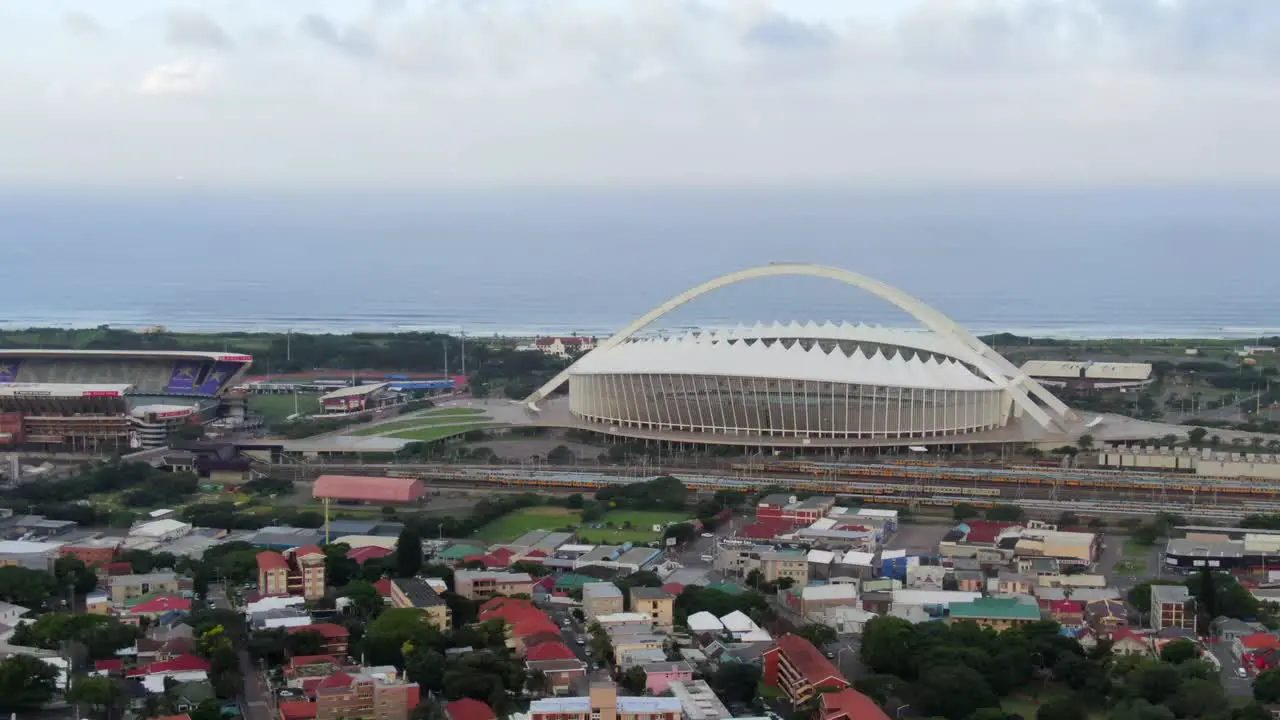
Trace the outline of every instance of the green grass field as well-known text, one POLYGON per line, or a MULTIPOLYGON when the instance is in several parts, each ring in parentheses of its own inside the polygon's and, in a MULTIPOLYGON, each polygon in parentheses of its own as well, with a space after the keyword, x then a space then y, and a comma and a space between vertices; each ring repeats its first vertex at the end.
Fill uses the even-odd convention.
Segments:
MULTIPOLYGON (((250 396, 248 403, 249 409, 262 415, 268 423, 279 423, 295 412, 295 399, 293 394, 256 394, 250 396)), ((313 393, 298 393, 297 398, 297 412, 306 415, 317 413, 320 409, 319 396, 313 393)))
POLYGON ((488 420, 481 410, 470 408, 447 408, 430 411, 426 414, 403 420, 399 420, 357 430, 352 434, 360 436, 385 435, 400 431, 442 425, 455 425, 488 420))
POLYGON ((652 530, 652 525, 679 522, 689 519, 687 514, 682 513, 651 511, 635 511, 615 510, 606 514, 598 524, 612 523, 614 527, 595 528, 584 526, 578 530, 579 538, 584 542, 598 544, 646 543, 659 539, 661 534, 652 530), (623 529, 624 523, 630 523, 631 528, 623 529))
POLYGON ((390 437, 426 442, 430 442, 465 433, 474 430, 478 430, 498 426, 494 423, 484 422, 443 425, 433 425, 423 426, 416 429, 403 431, 390 434, 390 437))
POLYGON ((537 530, 551 530, 579 523, 580 512, 563 508, 540 506, 517 510, 487 524, 475 534, 477 538, 494 543, 509 542, 530 531, 537 530))

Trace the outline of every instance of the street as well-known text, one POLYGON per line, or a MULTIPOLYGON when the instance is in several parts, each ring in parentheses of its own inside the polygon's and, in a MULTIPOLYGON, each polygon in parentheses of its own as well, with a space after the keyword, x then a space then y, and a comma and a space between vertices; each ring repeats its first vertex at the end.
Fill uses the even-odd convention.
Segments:
MULTIPOLYGON (((266 690, 263 685, 262 677, 252 662, 247 651, 242 649, 238 654, 240 668, 243 679, 243 684, 241 704, 245 720, 270 720, 272 714, 266 690)), ((234 610, 228 597, 223 584, 210 584, 207 597, 210 603, 217 609, 234 610)))

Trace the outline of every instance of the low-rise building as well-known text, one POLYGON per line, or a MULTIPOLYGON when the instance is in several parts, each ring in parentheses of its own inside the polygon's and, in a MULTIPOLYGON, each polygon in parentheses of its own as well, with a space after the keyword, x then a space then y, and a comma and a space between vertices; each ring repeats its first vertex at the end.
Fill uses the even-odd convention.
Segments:
POLYGON ((970 621, 984 627, 989 627, 1000 630, 1032 623, 1041 620, 1041 614, 1038 606, 1034 601, 1026 602, 1019 598, 982 598, 969 602, 950 603, 950 622, 970 621))
POLYGON ((651 620, 654 627, 663 631, 671 631, 674 625, 674 595, 660 587, 632 587, 630 592, 631 598, 631 612, 648 616, 651 620))
POLYGON ((444 708, 445 720, 497 720, 497 716, 489 705, 482 701, 470 698, 463 698, 446 704, 444 708))
POLYGON ((60 549, 60 545, 55 543, 12 540, 0 540, 0 567, 7 566, 15 566, 47 572, 51 571, 60 549))
POLYGON ((1085 622, 1097 637, 1104 639, 1111 638, 1116 631, 1129 626, 1129 614, 1127 605, 1122 601, 1114 599, 1104 599, 1085 602, 1085 622))
POLYGON ((1158 631, 1167 628, 1179 628, 1196 632, 1196 613, 1193 599, 1188 588, 1183 585, 1154 585, 1150 587, 1151 601, 1150 621, 1153 630, 1158 631))
POLYGON ((89 538, 62 546, 59 552, 63 557, 75 557, 85 563, 89 568, 95 568, 114 561, 119 554, 122 542, 120 538, 114 537, 101 537, 97 538, 89 538))
POLYGON ((619 696, 613 683, 592 683, 588 696, 567 697, 536 700, 530 704, 529 711, 530 720, 672 720, 682 712, 680 701, 671 697, 641 697, 619 696))
POLYGON ((527 573, 517 572, 460 570, 455 573, 455 589, 458 595, 472 600, 485 599, 500 595, 508 596, 522 594, 531 595, 534 579, 527 573))
POLYGON ((331 623, 313 623, 313 624, 297 626, 286 628, 289 634, 312 632, 319 634, 324 640, 324 651, 326 655, 330 655, 340 658, 346 657, 349 649, 349 632, 344 626, 331 623))
POLYGON ((178 595, 181 593, 179 579, 175 572, 155 572, 154 573, 117 575, 109 578, 108 585, 112 602, 117 605, 122 606, 132 599, 154 594, 178 595))
POLYGON ((700 680, 690 680, 686 681, 673 681, 668 684, 668 690, 680 703, 682 711, 682 720, 729 720, 733 715, 719 699, 707 682, 700 680))
POLYGON ((621 590, 614 583, 604 582, 591 582, 582 585, 582 609, 587 618, 594 620, 600 617, 624 612, 624 598, 621 590))
POLYGON ((305 545, 280 553, 265 550, 257 555, 259 592, 265 596, 300 596, 308 600, 318 599, 325 596, 325 557, 323 551, 313 545, 305 545))
POLYGON ((780 689, 788 698, 794 707, 800 707, 810 700, 822 689, 837 689, 849 687, 849 683, 838 669, 809 641, 797 635, 788 634, 783 636, 763 654, 764 668, 763 681, 766 685, 780 689))
POLYGON ((547 685, 545 691, 554 695, 564 695, 570 691, 575 681, 586 676, 586 663, 576 657, 575 653, 563 642, 555 641, 547 641, 528 648, 525 655, 526 667, 529 671, 540 671, 546 679, 547 685))
POLYGON ((398 578, 391 581, 391 605, 396 608, 414 608, 423 610, 432 626, 441 631, 448 631, 452 626, 452 614, 448 605, 429 584, 419 578, 398 578))
POLYGON ((855 690, 847 688, 838 692, 825 693, 821 696, 818 715, 818 720, 889 720, 889 715, 875 703, 873 699, 855 690))
POLYGON ((398 678, 394 667, 365 668, 356 672, 337 672, 321 680, 315 687, 315 699, 316 720, 348 720, 352 718, 368 718, 372 720, 409 720, 421 699, 420 687, 415 683, 410 683, 398 678))
POLYGON ((792 587, 802 587, 807 584, 809 571, 807 553, 802 550, 770 550, 760 554, 760 571, 765 582, 774 583, 787 577, 793 582, 792 587))
POLYGON ((677 662, 663 661, 643 664, 642 667, 646 675, 646 690, 651 694, 656 696, 665 694, 673 682, 690 682, 693 678, 693 667, 689 663, 681 661, 677 662))

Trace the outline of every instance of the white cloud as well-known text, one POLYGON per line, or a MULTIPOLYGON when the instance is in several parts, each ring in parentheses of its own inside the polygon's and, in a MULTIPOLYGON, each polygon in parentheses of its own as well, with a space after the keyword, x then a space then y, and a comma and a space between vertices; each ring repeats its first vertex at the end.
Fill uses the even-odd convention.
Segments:
MULTIPOLYGON (((0 131, 0 151, 31 160, 0 167, 0 182, 15 179, 10 168, 59 168, 52 156, 88 142, 102 179, 166 177, 168 156, 183 147, 191 173, 229 184, 387 183, 396 185, 813 184, 847 185, 1280 181, 1280 159, 1267 138, 1280 119, 1280 94, 1274 91, 1280 56, 1280 2, 1264 0, 893 0, 899 12, 858 13, 858 3, 830 3, 848 15, 788 14, 788 3, 678 0, 461 0, 454 2, 315 3, 288 14, 238 16, 237 48, 217 66, 188 61, 158 65, 165 50, 116 38, 115 64, 85 52, 83 75, 100 84, 101 67, 134 69, 111 85, 127 86, 143 66, 152 67, 139 89, 146 94, 186 93, 194 95, 162 123, 139 101, 96 97, 54 104, 26 101, 23 113, 1 113, 0 131), (105 117, 128 142, 85 131, 55 137, 41 128, 96 124, 105 117)), ((224 16, 208 15, 204 47, 230 47, 224 16)), ((40 73, 39 61, 7 66, 0 50, 0 72, 40 73)))
POLYGON ((196 62, 189 60, 182 60, 159 65, 146 72, 138 86, 138 91, 145 95, 177 95, 197 93, 209 88, 216 74, 216 67, 209 63, 196 62))

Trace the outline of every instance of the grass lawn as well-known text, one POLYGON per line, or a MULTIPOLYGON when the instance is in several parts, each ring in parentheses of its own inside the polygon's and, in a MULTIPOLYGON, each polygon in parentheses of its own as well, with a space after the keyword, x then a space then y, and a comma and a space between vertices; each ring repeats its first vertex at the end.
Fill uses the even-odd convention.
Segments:
POLYGON ((445 408, 447 409, 431 410, 426 414, 407 419, 384 423, 372 427, 368 427, 357 430, 351 434, 360 436, 385 435, 398 431, 442 425, 487 421, 489 419, 481 410, 472 408, 445 408))
POLYGON ((1123 549, 1123 553, 1126 557, 1133 558, 1145 558, 1153 551, 1153 546, 1139 544, 1131 540, 1126 540, 1123 549))
POLYGON ((510 542, 525 533, 534 530, 550 530, 579 523, 580 512, 557 507, 538 506, 516 510, 487 524, 475 534, 477 538, 494 543, 510 542))
POLYGON ((583 525, 577 533, 584 542, 598 544, 646 543, 659 539, 662 535, 652 530, 653 525, 684 521, 689 519, 687 514, 671 512, 615 510, 605 514, 599 524, 612 523, 614 527, 602 527, 598 529, 583 525), (630 523, 631 527, 627 529, 622 529, 623 523, 630 523))
MULTIPOLYGON (((279 423, 295 412, 294 395, 290 394, 256 394, 250 396, 248 402, 249 409, 262 415, 268 423, 279 423)), ((297 411, 304 415, 318 413, 320 409, 318 394, 311 393, 301 394, 297 395, 297 411)))
POLYGON ((498 424, 485 422, 474 422, 476 423, 441 425, 430 425, 391 434, 390 437, 426 442, 438 440, 472 431, 496 426, 498 424))

